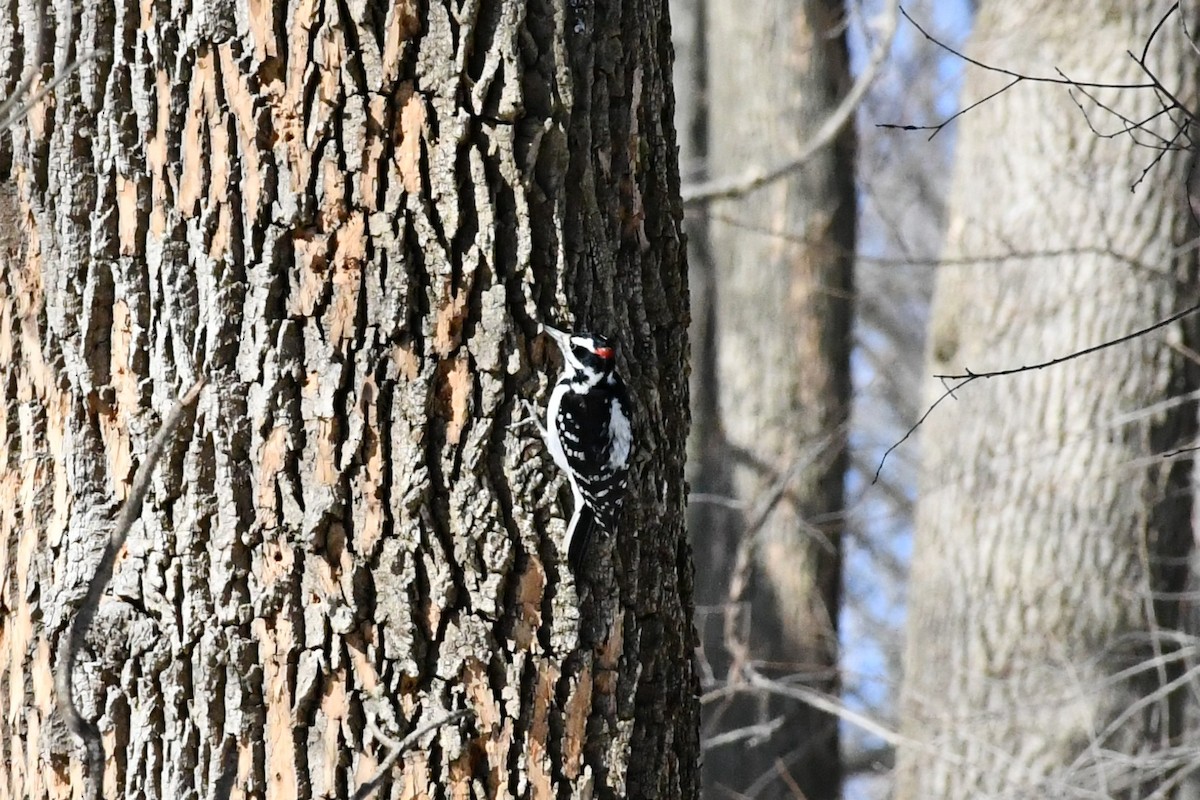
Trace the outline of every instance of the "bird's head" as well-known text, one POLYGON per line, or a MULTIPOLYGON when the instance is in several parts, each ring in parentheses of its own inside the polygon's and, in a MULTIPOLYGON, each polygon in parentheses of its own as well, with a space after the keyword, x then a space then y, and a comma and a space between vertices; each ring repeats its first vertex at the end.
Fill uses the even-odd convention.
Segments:
POLYGON ((550 336, 563 354, 566 371, 570 374, 582 373, 601 376, 611 373, 615 365, 615 349, 607 338, 597 334, 584 332, 573 333, 560 330, 548 325, 542 324, 539 329, 550 336))

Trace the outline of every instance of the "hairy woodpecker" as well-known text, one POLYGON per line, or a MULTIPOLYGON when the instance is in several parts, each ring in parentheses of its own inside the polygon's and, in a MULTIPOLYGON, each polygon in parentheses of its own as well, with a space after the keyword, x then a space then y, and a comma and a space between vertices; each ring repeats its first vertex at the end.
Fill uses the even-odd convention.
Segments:
POLYGON ((615 349, 606 338, 592 333, 571 333, 542 324, 539 328, 550 336, 562 352, 565 364, 547 404, 546 427, 541 429, 547 448, 555 462, 566 475, 572 490, 574 506, 564 541, 568 562, 574 574, 578 573, 595 527, 611 533, 618 517, 625 488, 632 443, 630 404, 626 387, 616 371, 615 349))

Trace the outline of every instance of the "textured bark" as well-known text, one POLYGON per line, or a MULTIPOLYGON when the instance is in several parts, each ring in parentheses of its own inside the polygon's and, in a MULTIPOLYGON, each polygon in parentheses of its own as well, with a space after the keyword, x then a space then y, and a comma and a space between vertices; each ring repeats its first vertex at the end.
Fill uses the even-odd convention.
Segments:
MULTIPOLYGON (((837 618, 839 610, 845 435, 850 390, 849 365, 855 211, 853 176, 854 134, 850 129, 796 174, 741 199, 713 203, 708 223, 714 271, 699 314, 707 315, 696 369, 708 369, 696 391, 697 430, 703 435, 694 487, 703 492, 730 494, 747 505, 739 515, 710 505, 693 510, 699 604, 720 607, 729 596, 732 558, 756 502, 799 464, 780 502, 758 532, 751 587, 738 611, 737 634, 749 639, 749 655, 773 676, 796 676, 825 691, 837 692, 837 618)), ((772 166, 800 150, 849 87, 849 70, 841 2, 813 0, 785 8, 774 2, 704 3, 707 98, 707 165, 714 178, 772 166)), ((705 753, 705 784, 713 790, 753 791, 757 797, 795 797, 791 779, 810 800, 840 795, 837 721, 794 700, 747 696, 713 706, 704 726, 705 735, 783 717, 784 721, 766 743, 727 745, 705 753)), ((711 614, 703 630, 704 648, 720 676, 731 666, 723 656, 727 634, 720 614, 711 614)))
POLYGON ((225 780, 236 797, 344 797, 370 778, 389 751, 366 732, 368 720, 397 737, 454 709, 472 709, 473 718, 427 735, 396 764, 384 797, 692 797, 697 789, 697 707, 692 669, 691 564, 683 532, 687 298, 669 81, 670 47, 665 8, 657 2, 486 4, 311 2, 58 4, 75 19, 38 18, 40 4, 14 1, 0 23, 0 85, 11 89, 25 70, 102 50, 3 140, 0 345, 5 431, 0 447, 0 694, 1 797, 61 797, 80 791, 83 766, 54 709, 50 675, 56 652, 137 463, 175 397, 203 372, 211 382, 162 465, 99 614, 76 682, 85 715, 98 717, 108 755, 105 796, 208 797, 225 780), (570 501, 532 426, 511 430, 520 398, 544 397, 554 366, 534 334, 540 317, 613 335, 637 409, 630 495, 617 541, 600 542, 578 586, 557 549, 570 501), (42 32, 44 65, 27 43, 42 32))
MULTIPOLYGON (((1170 328, 1051 368, 972 383, 938 408, 922 429, 921 495, 911 581, 903 728, 917 743, 901 749, 897 796, 903 798, 1026 797, 1141 797, 1162 785, 1161 797, 1176 796, 1164 778, 1180 767, 1166 749, 1181 742, 1179 696, 1163 687, 1181 675, 1176 626, 1187 555, 1191 548, 1191 458, 1164 457, 1196 436, 1196 321, 1191 318, 1170 328)), ((1123 136, 1097 137, 1065 89, 1020 85, 964 116, 946 258, 970 263, 940 269, 931 332, 929 373, 980 371, 1039 362, 1128 334, 1198 302, 1196 250, 1177 247, 1198 235, 1184 192, 1192 155, 1168 151, 1143 182, 1138 176, 1160 153, 1123 136)), ((1125 50, 1140 51, 1168 4, 984 3, 974 36, 973 56, 1027 73, 1126 83, 1146 80, 1125 50)), ((1151 62, 1184 99, 1196 96, 1196 57, 1174 19, 1153 42, 1151 62)), ((1161 109, 1153 91, 1098 90, 1097 99, 1139 121, 1161 109)), ((997 88, 997 76, 973 73, 964 91, 967 103, 997 88)), ((1121 125, 1080 97, 1102 131, 1121 125)), ((1170 136, 1176 129, 1161 117, 1151 127, 1170 136)), ((945 388, 931 383, 930 400, 945 388)))

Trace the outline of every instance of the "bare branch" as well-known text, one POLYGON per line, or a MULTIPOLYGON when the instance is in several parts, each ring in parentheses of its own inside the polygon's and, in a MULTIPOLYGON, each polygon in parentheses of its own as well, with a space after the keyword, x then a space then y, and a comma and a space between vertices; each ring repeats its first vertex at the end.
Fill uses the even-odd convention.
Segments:
POLYGON ((1154 88, 1168 99, 1172 108, 1182 111, 1192 122, 1197 120, 1196 116, 1177 98, 1175 94, 1166 88, 1147 64, 1149 47, 1170 16, 1179 10, 1179 3, 1177 2, 1166 12, 1152 30, 1145 43, 1140 57, 1128 50, 1127 53, 1151 80, 1154 88))
MULTIPOLYGON (((917 125, 886 123, 876 124, 878 128, 912 131, 931 131, 929 138, 933 138, 954 120, 1023 82, 1059 85, 1081 90, 1105 88, 1109 89, 1138 90, 1151 89, 1171 102, 1163 104, 1164 112, 1181 111, 1190 121, 1198 118, 1157 77, 1147 64, 1149 47, 1166 22, 1180 7, 1177 2, 1160 19, 1146 40, 1140 58, 1131 51, 1126 51, 1150 80, 1146 83, 1121 83, 1080 81, 1069 78, 1057 68, 1058 77, 1028 75, 978 60, 936 38, 923 27, 901 6, 899 10, 903 17, 921 33, 927 41, 964 62, 989 72, 1007 76, 1013 79, 1000 88, 966 106, 940 122, 930 125, 917 125)), ((1089 95, 1100 106, 1134 128, 1144 130, 1143 123, 1134 123, 1127 117, 1101 104, 1089 95)), ((1095 131, 1094 125, 1088 119, 1088 125, 1095 131)))
POLYGON ((372 716, 367 719, 368 728, 375 739, 392 750, 381 764, 374 777, 369 781, 361 786, 353 796, 354 800, 367 800, 379 786, 403 753, 412 746, 425 734, 465 717, 474 715, 473 709, 462 709, 448 714, 436 720, 419 726, 409 733, 401 740, 396 740, 382 732, 372 716))
POLYGON ((756 497, 751 508, 751 514, 742 533, 735 556, 724 617, 724 636, 726 649, 731 657, 730 674, 736 675, 743 664, 749 661, 749 646, 737 632, 738 613, 745 591, 749 587, 754 554, 757 547, 758 534, 784 495, 789 485, 825 452, 836 439, 832 436, 822 438, 798 457, 786 471, 781 474, 775 482, 756 497))
POLYGON ((754 747, 770 739, 782 726, 786 719, 784 716, 779 716, 765 722, 731 730, 704 740, 701 745, 702 751, 706 751, 729 744, 745 741, 747 746, 754 747))
MULTIPOLYGON (((1112 258, 1152 279, 1162 277, 1151 270, 1150 266, 1135 257, 1118 251, 1112 242, 1100 245, 1026 250, 1015 249, 1002 253, 990 253, 952 258, 922 258, 908 257, 894 258, 876 257, 864 254, 853 254, 859 263, 883 266, 912 266, 940 268, 950 266, 985 266, 1015 262, 1086 255, 1104 256, 1112 258)), ((845 249, 804 234, 759 223, 716 212, 707 218, 711 221, 789 242, 794 242, 812 248, 819 248, 819 252, 846 255, 852 254, 845 249)), ((1200 247, 1200 236, 1171 252, 1172 259, 1200 247)), ((862 294, 857 294, 852 298, 862 302, 862 294)), ((845 293, 831 294, 831 296, 845 297, 845 293)), ((1200 178, 1200 165, 1196 174, 1200 178)))
MULTIPOLYGON (((881 457, 872 479, 872 484, 878 482, 882 470, 890 454, 907 441, 920 427, 939 405, 947 398, 953 396, 954 391, 960 386, 956 386, 947 390, 932 403, 921 416, 905 433, 902 437, 887 448, 881 457)), ((970 381, 965 381, 960 385, 965 385, 970 381)))
POLYGON ((1024 372, 1039 370, 1051 367, 1131 341, 1165 327, 1200 311, 1200 304, 1196 304, 1144 328, 1122 336, 1058 357, 1034 364, 998 370, 982 372, 975 372, 969 369, 957 374, 936 374, 932 376, 944 382, 953 382, 928 408, 913 426, 909 428, 902 438, 890 446, 884 453, 875 472, 872 483, 876 482, 889 455, 909 438, 941 403, 956 392, 978 379, 1008 376, 1024 372))
POLYGON ((932 377, 944 380, 957 380, 999 377, 1048 368, 1134 340, 1165 327, 1200 311, 1200 303, 1187 308, 1146 327, 1110 340, 1055 358, 1029 365, 992 371, 978 372, 968 370, 958 374, 936 374, 932 377))
POLYGON ((1180 24, 1185 37, 1196 54, 1200 56, 1200 46, 1198 46, 1195 38, 1189 30, 1187 22, 1187 13, 1180 13, 1180 24))
POLYGON ((987 71, 1002 74, 1023 81, 1092 88, 1142 89, 1155 88, 1155 83, 1115 83, 1081 82, 1061 77, 1057 78, 1027 75, 980 61, 942 42, 928 32, 907 13, 901 5, 899 10, 906 20, 911 24, 931 43, 962 60, 987 71))
MULTIPOLYGON (((21 100, 32 85, 39 72, 39 66, 42 62, 42 43, 46 18, 46 12, 43 8, 41 13, 36 15, 39 24, 38 29, 32 32, 25 30, 25 41, 30 43, 32 51, 30 60, 33 65, 25 72, 9 97, 0 102, 0 118, 7 119, 18 114, 12 110, 21 100)), ((7 130, 11 123, 0 126, 0 130, 7 130)), ((68 37, 70 33, 69 27, 70 20, 68 20, 68 37)))
POLYGON ((794 800, 808 800, 799 785, 789 771, 783 759, 777 757, 775 760, 775 768, 780 778, 788 788, 791 793, 794 800))
POLYGON ((962 763, 962 757, 947 750, 937 750, 930 745, 903 735, 885 725, 849 708, 835 697, 801 684, 787 683, 770 679, 751 667, 746 669, 745 674, 750 686, 770 693, 793 698, 839 719, 895 747, 904 745, 933 751, 951 763, 962 763))
POLYGON ((74 667, 88 631, 96 615, 101 597, 111 578, 116 557, 124 543, 129 531, 138 518, 156 466, 182 419, 186 409, 195 402, 206 382, 202 377, 177 402, 163 421, 134 477, 129 494, 116 521, 86 594, 71 624, 55 675, 55 684, 59 709, 69 728, 84 745, 88 763, 87 784, 84 796, 89 800, 101 800, 105 757, 98 725, 84 719, 74 700, 74 667))
POLYGON ((889 52, 897 28, 899 6, 898 2, 889 2, 882 20, 880 37, 869 57, 868 62, 847 94, 796 156, 767 169, 760 167, 750 170, 742 176, 718 178, 692 186, 684 186, 681 191, 684 206, 693 206, 717 200, 742 196, 788 176, 800 168, 831 143, 851 121, 856 110, 876 78, 889 52))
MULTIPOLYGON (((40 29, 30 35, 26 34, 26 41, 33 41, 33 65, 24 75, 11 96, 0 103, 0 131, 6 130, 25 117, 40 100, 52 92, 64 81, 84 64, 108 54, 106 50, 94 50, 84 54, 72 62, 58 69, 58 74, 27 99, 22 100, 32 86, 40 71, 41 55, 41 43, 44 31, 40 29)), ((62 17, 63 30, 57 32, 58 37, 66 41, 71 41, 73 36, 73 13, 69 12, 62 17)), ((44 29, 45 21, 45 9, 39 16, 40 27, 44 29)))
POLYGON ((710 493, 696 492, 691 492, 688 496, 688 503, 708 504, 733 510, 742 510, 745 506, 744 502, 732 497, 710 493))
MULTIPOLYGON (((1169 107, 1164 106, 1144 120, 1136 121, 1101 101, 1093 92, 1081 87, 1075 87, 1067 94, 1079 110, 1092 133, 1099 138, 1110 139, 1126 134, 1139 146, 1150 147, 1160 147, 1168 145, 1170 141, 1146 127, 1149 123, 1171 111, 1169 107), (1083 104, 1075 97, 1074 88, 1090 100, 1096 106, 1120 120, 1123 126, 1110 133, 1101 132, 1092 121, 1083 104), (1161 145, 1154 145, 1139 140, 1134 134, 1139 131, 1144 132, 1160 140, 1161 145)), ((1065 75, 1060 69, 1059 74, 1065 75)))
POLYGON ((22 96, 31 88, 36 72, 31 69, 22 80, 15 93, 0 106, 0 130, 6 130, 24 118, 39 101, 51 93, 85 63, 105 55, 107 51, 97 50, 86 53, 65 67, 61 73, 57 75, 22 103, 22 96))
POLYGON ((930 141, 947 126, 959 117, 989 101, 1027 79, 1022 76, 1018 76, 1004 86, 954 113, 940 122, 933 125, 920 125, 885 123, 880 123, 875 126, 882 129, 894 129, 906 131, 932 131, 928 138, 930 141))

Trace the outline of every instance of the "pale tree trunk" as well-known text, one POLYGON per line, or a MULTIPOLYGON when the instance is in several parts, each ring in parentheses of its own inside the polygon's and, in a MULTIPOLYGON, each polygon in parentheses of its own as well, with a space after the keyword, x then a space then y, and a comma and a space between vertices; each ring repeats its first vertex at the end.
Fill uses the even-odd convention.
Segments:
MULTIPOLYGON (((828 693, 838 692, 837 647, 848 404, 855 205, 853 177, 854 135, 851 126, 791 176, 742 197, 713 203, 707 208, 713 270, 702 313, 707 319, 696 369, 708 369, 696 391, 697 430, 703 433, 693 487, 702 493, 732 496, 743 504, 739 515, 712 504, 693 507, 699 604, 718 609, 731 597, 731 572, 743 536, 756 536, 749 575, 733 575, 736 620, 717 613, 705 617, 703 649, 718 678, 737 672, 747 657, 766 677, 796 679, 828 693), (761 527, 752 528, 765 500, 783 488, 761 527), (736 588, 747 577, 748 591, 736 588)), ((843 2, 819 0, 790 5, 764 1, 704 4, 708 177, 720 179, 775 165, 802 150, 850 86, 843 2)), ((733 790, 765 797, 794 797, 796 788, 810 800, 839 797, 841 778, 837 721, 795 700, 760 691, 711 704, 703 731, 710 738, 748 725, 780 723, 764 741, 742 740, 706 751, 704 784, 714 791, 733 790)))
POLYGON ((0 694, 0 797, 77 797, 87 776, 56 711, 50 671, 132 473, 174 399, 203 373, 210 381, 160 465, 80 661, 76 691, 84 715, 99 722, 107 754, 104 795, 161 798, 217 795, 228 785, 234 797, 345 797, 373 776, 391 749, 367 731, 373 724, 395 739, 458 708, 473 714, 421 738, 389 772, 384 797, 694 797, 698 776, 690 559, 683 529, 687 298, 669 81, 670 43, 665 8, 659 3, 416 4, 246 3, 56 5, 73 23, 17 1, 0 22, 5 88, 36 66, 43 82, 77 57, 99 51, 5 138, 0 333, 5 428, 0 451, 0 694), (538 318, 592 328, 614 337, 637 410, 630 494, 617 540, 598 543, 577 585, 557 547, 570 501, 532 426, 514 428, 520 398, 543 398, 554 366, 534 336, 538 318))
MULTIPOLYGON (((1181 739, 1179 609, 1191 536, 1191 454, 1174 452, 1195 442, 1196 318, 1191 317, 1162 330, 1052 367, 974 382, 940 405, 922 428, 921 494, 911 581, 902 729, 913 742, 900 751, 897 796, 901 798, 1078 797, 1171 797, 1175 772, 1195 762, 1181 739)), ((1197 235, 1184 190, 1192 154, 1139 146, 1154 139, 1148 132, 1105 138, 1095 134, 1065 88, 1020 84, 963 116, 946 258, 967 263, 940 269, 933 313, 928 371, 933 374, 1015 367, 1062 356, 1146 327, 1200 300, 1194 247, 1179 248, 1197 235), (1142 169, 1162 156, 1143 181, 1142 169)), ((984 3, 977 21, 972 56, 1029 74, 1128 84, 1148 80, 1125 51, 1139 52, 1169 4, 984 3)), ((1186 103, 1195 99, 1198 59, 1173 17, 1152 42, 1150 63, 1186 103)), ((1139 121, 1162 108, 1151 90, 1099 89, 1096 99, 1139 121)), ((984 96, 1009 78, 973 72, 964 91, 964 104, 984 96)), ((1123 125, 1076 91, 1102 133, 1123 125)), ((1148 127, 1171 138, 1178 123, 1161 116, 1148 127)), ((930 381, 930 401, 946 389, 930 381)))

